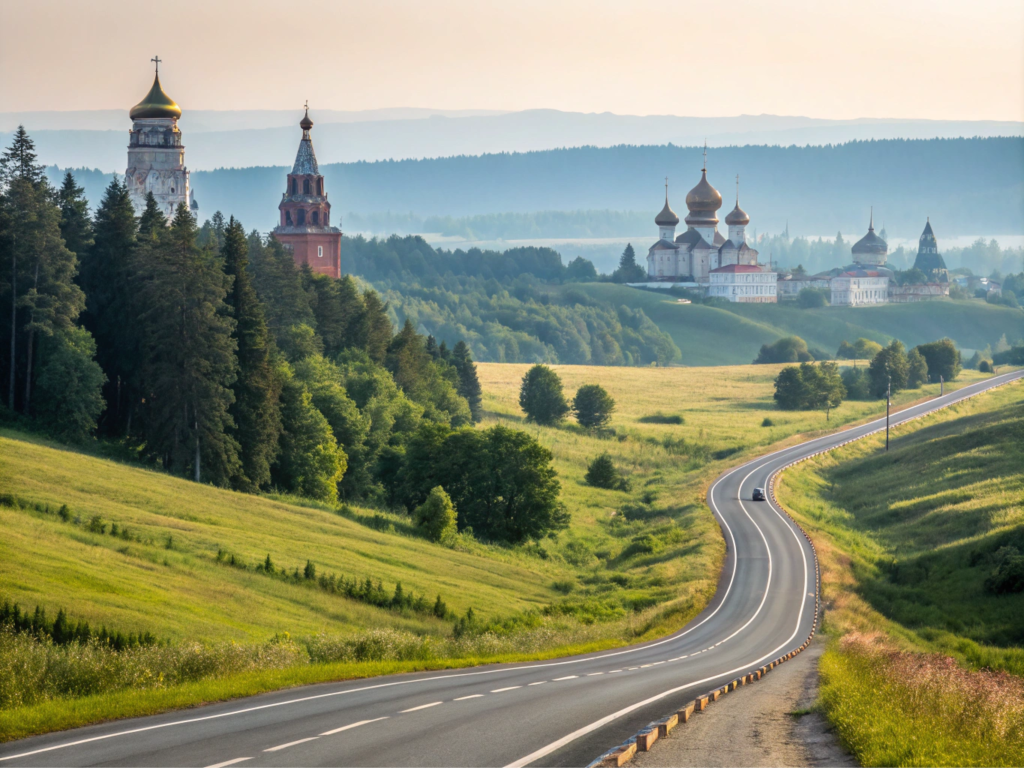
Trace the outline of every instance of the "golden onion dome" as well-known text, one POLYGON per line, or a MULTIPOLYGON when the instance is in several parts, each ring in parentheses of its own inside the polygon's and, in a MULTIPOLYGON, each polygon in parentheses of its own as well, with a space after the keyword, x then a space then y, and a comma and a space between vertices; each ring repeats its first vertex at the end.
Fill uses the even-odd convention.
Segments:
POLYGON ((737 201, 735 208, 726 216, 725 221, 726 225, 731 225, 744 226, 750 223, 749 215, 741 209, 737 201))
POLYGON ((701 181, 687 194, 686 201, 687 208, 692 212, 715 212, 722 207, 722 196, 706 179, 706 169, 703 168, 701 181))
POLYGON ((172 118, 176 119, 181 117, 182 112, 179 106, 166 94, 162 88, 157 73, 152 87, 144 99, 130 110, 130 119, 172 118))

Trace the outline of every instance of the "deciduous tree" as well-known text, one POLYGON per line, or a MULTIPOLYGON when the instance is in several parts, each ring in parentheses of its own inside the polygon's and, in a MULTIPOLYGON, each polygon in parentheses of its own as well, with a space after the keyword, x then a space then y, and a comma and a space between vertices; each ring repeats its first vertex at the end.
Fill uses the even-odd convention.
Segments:
POLYGON ((526 415, 528 420, 545 425, 555 424, 562 420, 569 411, 569 406, 564 398, 561 380, 551 368, 537 363, 526 373, 521 384, 519 403, 526 415))

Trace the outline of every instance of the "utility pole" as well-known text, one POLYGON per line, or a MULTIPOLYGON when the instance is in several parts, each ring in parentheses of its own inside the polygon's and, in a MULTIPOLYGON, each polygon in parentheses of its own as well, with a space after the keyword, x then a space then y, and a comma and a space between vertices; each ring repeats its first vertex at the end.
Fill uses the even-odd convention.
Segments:
POLYGON ((887 397, 886 412, 886 451, 889 451, 889 431, 890 409, 891 385, 891 375, 888 378, 886 399, 887 397))

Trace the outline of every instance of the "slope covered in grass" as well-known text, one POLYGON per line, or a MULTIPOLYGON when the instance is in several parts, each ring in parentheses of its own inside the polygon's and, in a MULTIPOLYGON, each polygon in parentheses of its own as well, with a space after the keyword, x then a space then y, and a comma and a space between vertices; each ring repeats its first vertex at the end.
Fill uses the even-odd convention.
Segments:
POLYGON ((379 531, 325 509, 226 491, 55 447, 11 433, 0 435, 0 492, 28 502, 50 506, 51 514, 0 505, 0 596, 28 606, 43 605, 53 614, 62 606, 76 619, 132 631, 145 630, 165 639, 262 640, 280 631, 295 634, 389 626, 427 632, 449 631, 443 622, 384 611, 355 601, 218 562, 219 549, 254 567, 270 555, 277 569, 302 570, 309 559, 319 571, 382 582, 390 592, 400 580, 404 589, 423 594, 432 602, 439 593, 452 609, 463 613, 470 605, 485 615, 507 614, 546 604, 555 596, 549 583, 562 572, 558 565, 495 550, 485 554, 447 550, 417 537, 379 531), (90 533, 87 525, 94 515, 101 517, 108 534, 90 533), (63 522, 55 513, 63 504, 83 523, 63 522), (130 541, 109 535, 110 524, 129 529, 130 541))
POLYGON ((579 290, 602 302, 642 309, 664 331, 669 334, 682 352, 682 364, 692 366, 747 364, 755 358, 761 345, 789 335, 801 336, 812 346, 833 355, 843 340, 852 342, 861 336, 884 344, 898 337, 908 348, 944 337, 952 338, 961 348, 974 349, 996 344, 1004 333, 1009 342, 1024 337, 1024 311, 988 304, 982 300, 925 302, 913 304, 893 304, 874 307, 827 307, 809 310, 800 309, 792 303, 772 304, 734 304, 715 306, 677 303, 676 298, 609 283, 573 284, 570 290, 579 290))
POLYGON ((838 637, 822 659, 822 698, 825 711, 847 745, 864 764, 1019 765, 1024 756, 1024 618, 1024 593, 1014 579, 1003 579, 1016 553, 1024 552, 1024 383, 1016 382, 904 426, 895 432, 889 453, 884 452, 884 437, 870 437, 786 470, 777 489, 779 500, 809 530, 821 560, 824 628, 838 637))

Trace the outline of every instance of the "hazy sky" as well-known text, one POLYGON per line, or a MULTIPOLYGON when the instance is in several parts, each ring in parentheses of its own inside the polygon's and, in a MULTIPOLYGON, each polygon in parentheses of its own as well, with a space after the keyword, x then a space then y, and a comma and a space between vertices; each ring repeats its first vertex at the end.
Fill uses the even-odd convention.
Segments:
POLYGON ((732 0, 725 2, 654 0, 528 0, 496 3, 490 0, 167 0, 0 0, 0 110, 128 108, 144 95, 151 81, 151 56, 160 54, 163 85, 184 109, 294 108, 308 98, 314 107, 355 110, 388 107, 513 110, 547 107, 570 111, 715 116, 768 113, 833 118, 876 117, 1024 120, 1024 3, 1019 0, 732 0))

